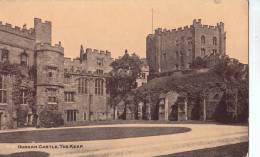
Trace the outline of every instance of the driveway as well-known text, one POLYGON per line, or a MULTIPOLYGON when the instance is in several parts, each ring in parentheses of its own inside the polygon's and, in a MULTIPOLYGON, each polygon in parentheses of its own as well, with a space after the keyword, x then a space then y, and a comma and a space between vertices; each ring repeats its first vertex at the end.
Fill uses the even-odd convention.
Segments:
MULTIPOLYGON (((220 124, 117 124, 112 125, 85 126, 81 127, 72 127, 75 128, 118 127, 181 127, 190 128, 191 131, 183 133, 154 136, 138 137, 118 139, 84 141, 62 142, 40 143, 12 143, 8 144, 4 143, 0 143, 0 156, 16 156, 9 154, 20 152, 34 153, 32 151, 36 153, 42 153, 44 157, 55 157, 53 156, 62 157, 106 156, 138 156, 143 157, 164 155, 199 149, 208 148, 231 144, 239 143, 248 141, 248 127, 246 126, 218 125, 220 124)), ((70 128, 55 128, 51 129, 40 129, 43 130, 66 129, 72 129, 70 128)))

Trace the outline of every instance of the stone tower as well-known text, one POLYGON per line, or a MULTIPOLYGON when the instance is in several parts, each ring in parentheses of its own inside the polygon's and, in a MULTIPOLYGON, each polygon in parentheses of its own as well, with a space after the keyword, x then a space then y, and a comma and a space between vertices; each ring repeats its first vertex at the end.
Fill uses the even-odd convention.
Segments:
POLYGON ((148 62, 150 74, 154 73, 169 72, 176 70, 181 70, 190 69, 190 66, 194 60, 198 57, 203 58, 212 54, 219 54, 224 55, 226 52, 226 33, 224 30, 224 22, 217 23, 217 26, 202 25, 201 19, 194 19, 192 25, 170 30, 160 28, 156 29, 154 34, 149 34, 146 39, 146 55, 148 62))
POLYGON ((51 33, 50 29, 51 23, 49 22, 42 23, 38 18, 34 21, 36 22, 35 26, 36 40, 37 42, 35 46, 35 59, 37 71, 36 86, 37 91, 36 92, 36 101, 38 118, 38 122, 42 123, 41 122, 41 111, 45 110, 56 111, 62 111, 62 105, 64 101, 64 62, 64 51, 63 47, 59 44, 51 45, 51 33), (48 32, 45 34, 42 32, 48 32))

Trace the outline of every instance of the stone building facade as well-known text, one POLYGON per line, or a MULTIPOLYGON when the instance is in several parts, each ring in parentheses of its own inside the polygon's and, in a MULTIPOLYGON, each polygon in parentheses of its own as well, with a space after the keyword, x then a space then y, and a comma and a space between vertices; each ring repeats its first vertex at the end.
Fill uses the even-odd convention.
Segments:
MULTIPOLYGON (((37 124, 41 125, 41 112, 44 110, 52 111, 61 113, 65 123, 75 122, 85 120, 99 120, 109 118, 108 110, 109 112, 108 104, 109 96, 106 91, 106 80, 107 74, 111 69, 110 64, 113 60, 110 52, 87 49, 85 50, 81 47, 79 58, 73 59, 64 58, 64 48, 59 44, 52 45, 52 24, 48 21, 43 22, 42 19, 34 18, 34 28, 27 29, 25 24, 22 28, 6 23, 0 22, 0 65, 7 63, 11 65, 15 64, 23 67, 28 75, 29 69, 36 68, 36 75, 28 81, 35 90, 35 110, 22 98, 18 108, 27 108, 27 116, 24 125, 28 126, 32 124, 32 119, 36 119, 37 124)), ((15 76, 11 74, 5 74, 0 68, 0 129, 13 128, 17 127, 17 115, 19 114, 13 101, 15 82, 15 76)))
POLYGON ((170 30, 160 28, 156 29, 154 34, 149 34, 146 39, 146 55, 148 63, 150 69, 150 73, 156 73, 167 72, 171 71, 178 70, 190 69, 190 66, 194 59, 198 57, 203 57, 208 55, 212 53, 225 54, 226 52, 226 33, 224 30, 224 22, 217 23, 217 26, 202 25, 201 19, 197 19, 199 20, 194 20, 192 25, 170 30))
POLYGON ((75 59, 65 58, 64 65, 64 92, 65 96, 64 98, 65 102, 62 106, 65 114, 64 120, 68 123, 72 123, 80 121, 97 120, 105 120, 111 118, 110 112, 109 99, 109 94, 106 89, 106 82, 108 74, 111 70, 110 64, 111 64, 113 60, 109 51, 105 51, 87 48, 85 51, 81 45, 80 57, 75 59))

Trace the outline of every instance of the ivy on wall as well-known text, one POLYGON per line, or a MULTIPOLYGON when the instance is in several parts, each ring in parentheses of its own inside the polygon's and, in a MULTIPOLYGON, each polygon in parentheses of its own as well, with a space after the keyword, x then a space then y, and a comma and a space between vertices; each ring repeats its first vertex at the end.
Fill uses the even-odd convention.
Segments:
POLYGON ((16 126, 21 127, 23 127, 26 123, 26 121, 27 115, 31 108, 31 111, 33 116, 36 112, 35 99, 35 94, 36 92, 34 86, 33 79, 36 78, 36 70, 35 66, 29 67, 24 66, 17 64, 11 64, 8 62, 4 62, 6 63, 0 63, 0 70, 1 74, 7 75, 11 76, 12 84, 12 95, 13 111, 12 116, 13 120, 17 122, 16 126), (22 100, 22 93, 24 92, 26 93, 24 98, 29 107, 23 107, 21 106, 22 100))

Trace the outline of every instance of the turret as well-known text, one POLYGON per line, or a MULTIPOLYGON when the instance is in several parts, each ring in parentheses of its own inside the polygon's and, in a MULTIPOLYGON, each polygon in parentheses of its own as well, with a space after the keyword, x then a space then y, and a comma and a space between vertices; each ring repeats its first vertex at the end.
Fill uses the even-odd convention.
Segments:
POLYGON ((35 18, 34 21, 34 25, 35 33, 36 43, 46 43, 51 44, 51 37, 52 33, 51 26, 51 22, 47 21, 43 22, 42 21, 41 19, 35 18))
POLYGON ((84 50, 83 45, 81 45, 80 52, 80 62, 81 64, 83 60, 84 50))

